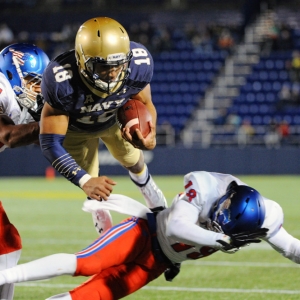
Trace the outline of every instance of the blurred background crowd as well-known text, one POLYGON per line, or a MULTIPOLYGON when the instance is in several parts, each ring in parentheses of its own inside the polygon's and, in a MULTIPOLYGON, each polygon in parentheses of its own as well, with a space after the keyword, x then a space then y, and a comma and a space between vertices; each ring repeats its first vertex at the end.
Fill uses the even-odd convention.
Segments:
POLYGON ((179 145, 186 147, 249 147, 253 145, 270 148, 291 147, 300 146, 300 6, 297 0, 245 0, 229 1, 213 0, 209 1, 195 0, 154 0, 150 1, 128 0, 0 0, 1 7, 0 26, 0 48, 15 42, 32 42, 41 48, 52 58, 64 51, 73 49, 75 35, 81 23, 95 16, 108 16, 116 19, 126 28, 131 39, 145 45, 152 53, 155 63, 153 80, 151 85, 153 98, 158 114, 158 145, 173 147, 179 145))

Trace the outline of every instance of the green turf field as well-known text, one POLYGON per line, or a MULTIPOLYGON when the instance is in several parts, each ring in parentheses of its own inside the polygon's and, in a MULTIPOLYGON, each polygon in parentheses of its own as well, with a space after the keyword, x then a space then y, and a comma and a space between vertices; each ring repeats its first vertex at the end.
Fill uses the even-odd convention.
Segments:
MULTIPOLYGON (((217 253, 209 257, 193 262, 183 263, 180 275, 171 283, 165 281, 163 276, 136 293, 126 298, 131 300, 154 299, 190 300, 197 299, 213 300, 226 299, 244 300, 249 299, 253 300, 262 299, 300 299, 300 293, 299 280, 300 270, 299 266, 282 257, 263 242, 258 245, 253 245, 233 255, 217 253)), ((92 224, 91 216, 81 210, 82 202, 86 199, 84 193, 63 178, 57 178, 51 181, 41 178, 0 178, 1 199, 11 221, 18 229, 23 239, 23 250, 20 262, 26 262, 47 255, 60 252, 73 253, 85 247, 94 240, 97 236, 92 224)), ((242 180, 259 190, 263 195, 280 203, 285 213, 285 220, 284 227, 295 237, 300 238, 300 176, 239 176, 242 180)), ((18 284, 15 291, 15 300, 40 300, 69 290, 86 279, 63 276, 54 279, 42 281, 18 284)), ((156 176, 155 180, 165 193, 167 199, 171 201, 174 195, 182 190, 182 176, 156 176)), ((143 201, 139 192, 130 180, 126 177, 113 177, 118 183, 113 193, 121 193, 143 201)), ((113 214, 115 223, 126 217, 121 215, 113 214)))

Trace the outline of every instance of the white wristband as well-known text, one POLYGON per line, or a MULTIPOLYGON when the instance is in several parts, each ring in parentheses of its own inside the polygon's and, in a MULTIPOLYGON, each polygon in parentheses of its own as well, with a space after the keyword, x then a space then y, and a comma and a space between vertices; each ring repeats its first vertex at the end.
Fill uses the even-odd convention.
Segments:
POLYGON ((79 183, 80 188, 82 188, 87 181, 92 178, 89 174, 86 174, 80 178, 79 183))

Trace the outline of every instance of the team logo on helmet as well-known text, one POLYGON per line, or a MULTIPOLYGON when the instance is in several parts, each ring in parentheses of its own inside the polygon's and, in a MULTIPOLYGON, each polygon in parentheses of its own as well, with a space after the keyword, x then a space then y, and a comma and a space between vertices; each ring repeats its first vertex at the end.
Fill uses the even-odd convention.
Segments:
POLYGON ((16 58, 16 59, 20 66, 22 66, 27 62, 29 62, 31 68, 35 68, 36 64, 37 66, 37 61, 35 57, 32 54, 28 53, 24 53, 20 51, 17 51, 12 48, 9 48, 9 51, 12 52, 13 57, 16 58))
POLYGON ((223 201, 218 208, 218 209, 216 212, 216 217, 218 218, 218 222, 220 225, 224 225, 230 222, 231 222, 231 213, 230 209, 231 203, 231 199, 235 193, 231 193, 228 198, 223 201))

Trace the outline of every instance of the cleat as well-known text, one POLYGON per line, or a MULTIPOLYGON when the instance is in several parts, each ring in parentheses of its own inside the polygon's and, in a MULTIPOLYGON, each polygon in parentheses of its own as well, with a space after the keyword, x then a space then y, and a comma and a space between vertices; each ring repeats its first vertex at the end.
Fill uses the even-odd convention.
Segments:
POLYGON ((150 174, 147 180, 145 185, 141 185, 139 184, 132 179, 131 179, 137 186, 141 192, 144 198, 147 205, 150 209, 152 209, 156 207, 167 207, 167 202, 162 192, 155 183, 151 176, 150 174))

